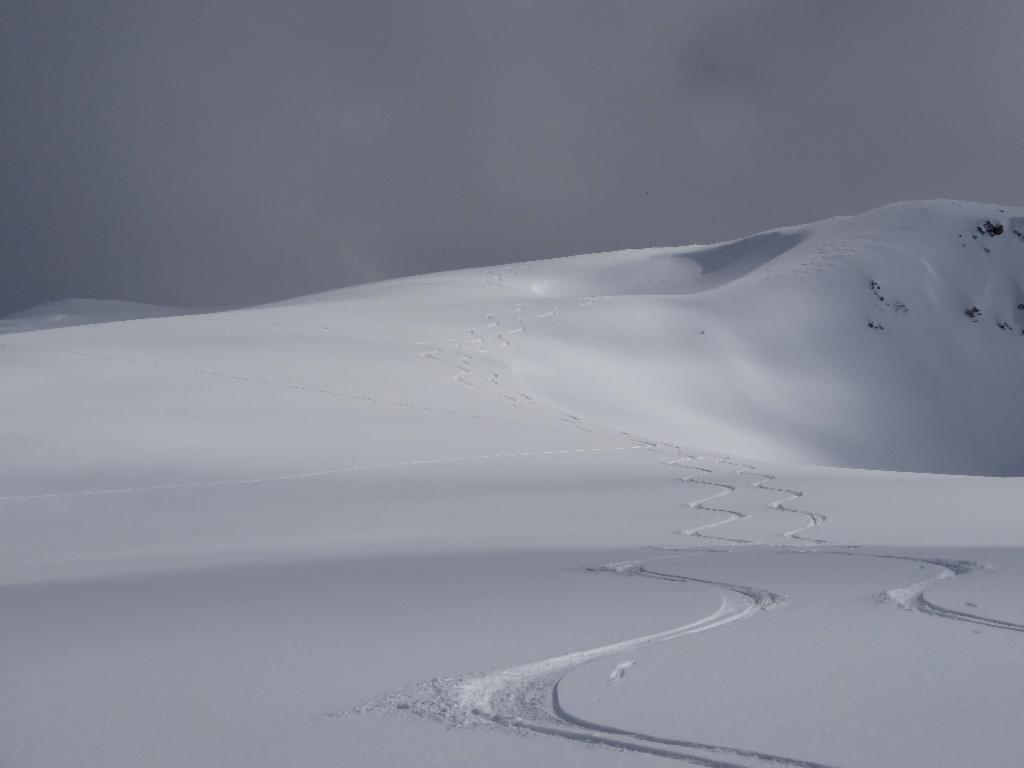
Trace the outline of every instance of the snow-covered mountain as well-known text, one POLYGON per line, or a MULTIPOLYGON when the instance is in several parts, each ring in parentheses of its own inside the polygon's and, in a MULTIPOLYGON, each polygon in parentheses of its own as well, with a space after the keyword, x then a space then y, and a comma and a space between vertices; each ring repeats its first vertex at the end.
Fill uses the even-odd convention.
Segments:
POLYGON ((405 278, 246 309, 200 314, 102 301, 49 305, 0 324, 0 681, 0 766, 467 766, 688 764, 720 768, 1010 765, 1019 759, 1024 560, 1024 478, 903 473, 1018 475, 1024 473, 1024 412, 1015 401, 1024 377, 1024 210, 939 200, 898 204, 857 216, 770 231, 724 244, 605 253, 405 278))
POLYGON ((810 464, 962 474, 1014 475, 1024 473, 1024 410, 1015 406, 1024 377, 1024 210, 954 201, 899 203, 864 214, 771 231, 723 244, 610 252, 421 277, 325 294, 298 302, 326 308, 336 301, 387 302, 406 291, 426 303, 468 302, 482 290, 497 288, 512 301, 523 302, 526 332, 513 345, 481 343, 486 359, 471 344, 497 326, 486 312, 467 322, 468 341, 438 346, 433 357, 457 369, 467 354, 477 367, 459 376, 466 383, 500 372, 518 387, 586 419, 657 439, 703 446, 726 452, 810 464))
MULTIPOLYGON (((557 310, 531 323, 523 344, 487 351, 492 365, 505 368, 522 387, 591 419, 617 425, 657 439, 687 442, 733 453, 805 463, 946 473, 1009 475, 1024 473, 1024 410, 1014 406, 1024 379, 1024 210, 951 201, 899 203, 861 215, 770 231, 724 244, 610 252, 381 283, 379 301, 388 302, 396 291, 415 291, 420 302, 472 301, 466 282, 476 279, 499 286, 511 297, 557 310), (585 301, 586 312, 572 309, 585 301)), ((25 311, 0 322, 0 333, 175 314, 173 310, 125 302, 72 300, 25 311)), ((376 288, 360 287, 286 303, 347 306, 352 296, 371 304, 376 288)), ((465 350, 462 345, 435 354, 455 366, 465 350)))
POLYGON ((509 267, 504 275, 524 295, 555 299, 584 296, 600 297, 600 306, 531 326, 530 343, 517 361, 527 385, 593 418, 606 419, 652 437, 709 446, 723 451, 809 463, 918 471, 1003 475, 1024 473, 1024 410, 1016 405, 1024 378, 1024 210, 947 201, 896 204, 858 216, 768 232, 721 245, 597 254, 509 267))

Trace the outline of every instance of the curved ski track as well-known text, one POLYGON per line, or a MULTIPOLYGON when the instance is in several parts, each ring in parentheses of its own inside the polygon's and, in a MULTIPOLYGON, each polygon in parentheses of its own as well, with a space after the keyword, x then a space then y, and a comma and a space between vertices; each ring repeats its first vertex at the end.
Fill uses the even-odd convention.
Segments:
POLYGON ((694 582, 718 591, 721 604, 713 613, 673 629, 479 675, 435 680, 376 702, 360 711, 404 710, 458 727, 488 725, 555 736, 594 745, 663 757, 711 768, 742 768, 727 757, 744 758, 744 765, 780 765, 795 768, 829 768, 820 764, 771 754, 691 741, 673 740, 584 721, 568 713, 560 703, 557 686, 569 671, 587 662, 721 627, 784 604, 786 597, 768 590, 655 571, 646 567, 651 561, 683 558, 683 554, 657 557, 650 560, 615 563, 591 569, 627 577, 642 577, 681 583, 694 582))
POLYGON ((937 575, 905 587, 890 589, 875 597, 880 601, 902 609, 916 611, 927 615, 1009 631, 1024 632, 1024 625, 1006 620, 988 617, 948 608, 929 601, 925 595, 926 589, 941 581, 980 571, 991 571, 989 567, 972 561, 937 558, 922 558, 903 555, 862 553, 866 556, 915 562, 923 566, 933 566, 940 569, 937 575))

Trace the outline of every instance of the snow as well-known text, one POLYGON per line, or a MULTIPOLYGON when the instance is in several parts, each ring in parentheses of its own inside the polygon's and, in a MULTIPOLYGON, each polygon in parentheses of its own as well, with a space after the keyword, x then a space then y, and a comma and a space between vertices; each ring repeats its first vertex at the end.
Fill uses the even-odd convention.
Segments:
POLYGON ((185 310, 148 305, 127 301, 84 299, 69 299, 61 301, 52 302, 11 314, 0 320, 0 334, 12 333, 87 324, 116 322, 143 318, 185 314, 185 310))
POLYGON ((810 464, 962 474, 1017 475, 1024 471, 1023 410, 1007 407, 1024 378, 1024 241, 1009 228, 999 237, 978 234, 977 226, 987 220, 1009 221, 1013 212, 965 203, 899 203, 861 216, 763 234, 722 246, 625 252, 515 266, 516 280, 547 297, 567 292, 600 295, 600 301, 539 324, 512 350, 531 388, 573 406, 579 416, 612 423, 664 441, 680 440, 730 453, 810 464), (556 363, 567 359, 590 383, 583 394, 556 363), (978 322, 970 322, 963 312, 974 305, 983 310, 978 322))
POLYGON ((1019 598, 1024 566, 1023 412, 1016 403, 1024 371, 1024 211, 970 203, 937 201, 904 204, 716 245, 617 252, 405 278, 246 309, 199 314, 106 301, 53 304, 0 322, 3 484, 0 490, 1 764, 15 766, 656 765, 669 760, 703 766, 1005 765, 1018 760, 1024 616, 1019 598))

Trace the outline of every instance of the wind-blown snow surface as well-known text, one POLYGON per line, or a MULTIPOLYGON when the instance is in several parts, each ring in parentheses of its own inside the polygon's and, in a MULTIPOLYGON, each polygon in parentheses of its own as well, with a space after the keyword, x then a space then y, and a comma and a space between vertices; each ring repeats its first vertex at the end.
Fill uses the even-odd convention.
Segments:
POLYGON ((0 766, 486 765, 917 766, 1011 765, 1024 747, 1018 697, 1024 683, 1024 522, 1021 478, 908 474, 896 470, 1011 476, 1024 469, 1024 414, 1016 402, 1024 373, 1024 211, 935 201, 900 205, 715 246, 621 252, 396 280, 248 310, 170 317, 157 310, 78 304, 77 325, 55 329, 54 311, 24 314, 0 336, 3 484, 0 494, 0 766))

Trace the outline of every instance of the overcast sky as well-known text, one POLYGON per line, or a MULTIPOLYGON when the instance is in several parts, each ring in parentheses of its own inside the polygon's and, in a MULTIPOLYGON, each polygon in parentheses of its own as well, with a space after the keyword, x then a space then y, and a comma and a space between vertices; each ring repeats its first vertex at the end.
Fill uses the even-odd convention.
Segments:
POLYGON ((0 313, 68 295, 197 306, 263 301, 405 274, 628 247, 717 241, 776 226, 858 211, 899 199, 946 197, 1024 204, 1024 1, 808 2, 603 0, 313 1, 4 0, 0 17, 0 313))

